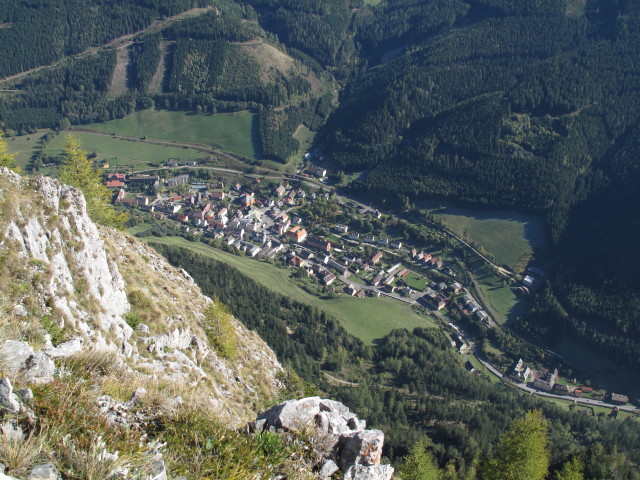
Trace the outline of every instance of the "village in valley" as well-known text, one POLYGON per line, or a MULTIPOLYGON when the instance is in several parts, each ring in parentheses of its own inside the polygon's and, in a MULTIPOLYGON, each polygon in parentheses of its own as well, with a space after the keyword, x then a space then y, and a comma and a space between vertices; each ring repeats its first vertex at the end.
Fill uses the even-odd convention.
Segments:
MULTIPOLYGON (((131 208, 144 223, 152 225, 145 235, 186 234, 223 250, 292 269, 292 278, 304 289, 318 296, 389 297, 413 306, 425 314, 438 319, 449 329, 452 347, 467 358, 476 354, 475 343, 462 327, 451 320, 451 312, 456 311, 456 317, 490 328, 502 323, 492 316, 485 302, 457 278, 464 275, 459 262, 453 261, 440 246, 415 247, 389 227, 397 223, 397 218, 370 205, 336 195, 333 189, 327 187, 327 169, 310 163, 296 175, 285 175, 279 182, 245 175, 240 179, 197 168, 196 162, 181 163, 170 161, 155 175, 108 173, 104 184, 113 191, 114 205, 131 208)), ((483 365, 488 372, 527 392, 565 398, 584 398, 587 403, 603 404, 604 395, 588 386, 574 386, 561 382, 557 373, 544 366, 529 366, 521 358, 506 372, 499 371, 485 359, 477 358, 474 364, 469 359, 464 363, 469 372, 478 372, 476 367, 483 365)), ((543 270, 530 265, 514 290, 525 297, 536 291, 545 275, 543 270)), ((628 400, 624 395, 609 393, 610 406, 627 404, 628 400)))

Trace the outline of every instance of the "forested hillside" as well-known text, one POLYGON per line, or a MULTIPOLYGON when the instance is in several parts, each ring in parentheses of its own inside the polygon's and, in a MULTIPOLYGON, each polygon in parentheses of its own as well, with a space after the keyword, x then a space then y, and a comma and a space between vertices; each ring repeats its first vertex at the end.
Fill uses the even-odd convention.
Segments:
POLYGON ((83 124, 121 118, 134 110, 154 107, 211 112, 251 109, 268 112, 272 109, 284 107, 277 121, 267 113, 260 119, 260 134, 264 147, 262 157, 285 161, 301 147, 292 135, 303 122, 309 127, 318 129, 327 118, 326 99, 329 95, 329 111, 333 105, 334 90, 332 77, 316 67, 316 72, 302 62, 289 55, 276 36, 264 30, 257 22, 257 15, 251 6, 242 6, 231 0, 204 0, 200 2, 135 1, 124 4, 91 0, 92 8, 79 8, 73 3, 46 1, 37 4, 14 1, 0 15, 0 39, 12 47, 0 62, 0 121, 7 133, 28 133, 41 127, 62 129, 74 124, 83 124), (285 131, 279 131, 282 122, 292 125, 285 131))
POLYGON ((51 64, 65 56, 80 53, 94 44, 103 44, 116 37, 141 30, 158 17, 178 14, 195 6, 203 6, 213 4, 212 0, 134 0, 94 0, 88 3, 80 0, 40 0, 29 2, 18 0, 4 0, 0 12, 0 42, 4 47, 3 55, 0 59, 0 79, 38 66, 51 64))

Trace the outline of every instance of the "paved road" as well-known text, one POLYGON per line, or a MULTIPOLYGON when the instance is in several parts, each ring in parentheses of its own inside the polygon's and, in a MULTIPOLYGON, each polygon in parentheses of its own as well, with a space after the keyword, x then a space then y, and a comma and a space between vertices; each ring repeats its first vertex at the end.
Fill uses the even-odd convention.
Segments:
MULTIPOLYGON (((603 401, 584 398, 575 397, 567 395, 560 395, 542 391, 529 387, 525 384, 521 383, 509 382, 510 386, 517 388, 530 394, 536 396, 570 401, 579 404, 590 406, 595 406, 608 408, 612 409, 616 407, 623 411, 639 414, 640 413, 640 409, 634 406, 623 405, 623 406, 611 404, 603 401)), ((473 354, 484 367, 491 373, 502 380, 505 380, 505 376, 494 366, 476 353, 474 348, 473 354)))

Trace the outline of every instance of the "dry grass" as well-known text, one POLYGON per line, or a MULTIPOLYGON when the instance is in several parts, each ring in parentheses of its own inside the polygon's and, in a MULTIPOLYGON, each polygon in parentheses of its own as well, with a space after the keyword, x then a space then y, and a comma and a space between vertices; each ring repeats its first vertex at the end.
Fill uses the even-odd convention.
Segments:
POLYGON ((247 43, 239 46, 240 50, 246 53, 257 61, 260 66, 260 78, 262 82, 268 83, 272 83, 279 77, 288 77, 293 69, 294 61, 291 57, 273 46, 266 43, 247 43))
POLYGON ((129 49, 125 48, 119 48, 117 51, 117 59, 108 93, 108 96, 112 98, 116 98, 126 93, 128 89, 127 86, 127 72, 130 61, 129 49))
POLYGON ((12 439, 6 434, 0 435, 0 460, 12 475, 20 475, 25 473, 39 460, 43 458, 43 440, 41 436, 37 436, 32 433, 22 439, 12 439))

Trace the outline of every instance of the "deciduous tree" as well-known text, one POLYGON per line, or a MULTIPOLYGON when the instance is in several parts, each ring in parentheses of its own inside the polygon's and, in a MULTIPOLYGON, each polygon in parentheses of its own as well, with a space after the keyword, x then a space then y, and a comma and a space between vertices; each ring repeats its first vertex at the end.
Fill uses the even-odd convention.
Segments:
POLYGON ((15 155, 7 153, 8 146, 5 140, 0 136, 0 167, 6 167, 10 169, 15 170, 16 167, 15 162, 15 155))

